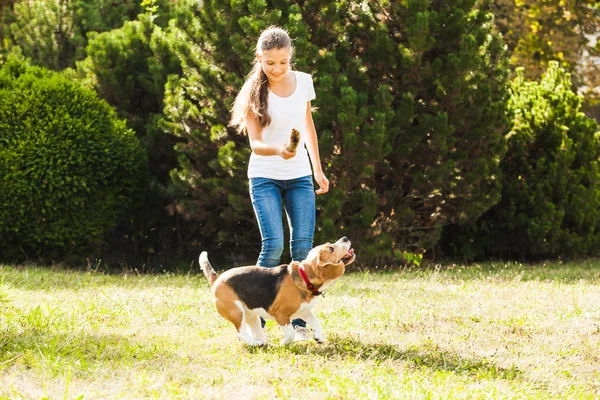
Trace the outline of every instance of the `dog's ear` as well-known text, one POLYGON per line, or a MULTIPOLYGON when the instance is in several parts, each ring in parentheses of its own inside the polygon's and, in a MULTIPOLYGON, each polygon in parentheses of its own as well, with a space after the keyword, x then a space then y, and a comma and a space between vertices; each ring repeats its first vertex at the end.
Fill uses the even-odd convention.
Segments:
POLYGON ((330 249, 331 246, 326 245, 319 249, 316 261, 317 261, 317 266, 326 267, 324 266, 330 265, 337 264, 337 262, 333 262, 331 261, 332 255, 331 256, 332 253, 330 249))
POLYGON ((331 260, 331 254, 327 247, 325 248, 320 251, 318 256, 317 259, 318 264, 316 265, 322 268, 340 267, 344 267, 344 265, 343 261, 336 262, 331 260))
POLYGON ((337 263, 328 263, 323 267, 328 267, 326 268, 333 267, 341 268, 345 267, 344 263, 341 261, 337 263))
POLYGON ((318 270, 319 274, 319 278, 323 280, 324 282, 339 278, 339 277, 345 273, 345 266, 343 262, 333 263, 329 262, 322 266, 318 270))

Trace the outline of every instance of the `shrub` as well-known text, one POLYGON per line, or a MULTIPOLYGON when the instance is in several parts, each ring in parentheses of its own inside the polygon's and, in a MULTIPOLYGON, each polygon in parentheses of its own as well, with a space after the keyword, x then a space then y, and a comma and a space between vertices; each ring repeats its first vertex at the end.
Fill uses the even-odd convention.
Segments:
POLYGON ((177 58, 170 49, 166 40, 166 32, 154 23, 154 18, 148 14, 140 14, 137 21, 127 21, 121 28, 98 34, 93 33, 88 36, 87 58, 77 64, 78 74, 84 85, 93 88, 99 96, 115 108, 119 116, 126 119, 128 127, 132 128, 146 149, 149 160, 151 180, 151 190, 133 223, 119 228, 111 241, 111 250, 116 251, 119 247, 137 263, 142 256, 154 253, 169 253, 164 255, 173 257, 175 249, 181 248, 172 244, 178 241, 180 233, 176 224, 178 216, 168 215, 168 206, 171 201, 167 187, 171 185, 170 171, 177 166, 177 156, 174 149, 176 138, 164 132, 158 125, 164 108, 163 99, 168 74, 181 75, 181 67, 177 58))
POLYGON ((501 164, 503 172, 502 200, 481 217, 477 222, 461 228, 453 227, 448 232, 446 246, 450 254, 470 258, 502 257, 507 258, 540 258, 564 256, 582 256, 600 253, 600 172, 598 164, 600 155, 600 141, 597 122, 581 113, 581 100, 571 89, 570 75, 560 68, 557 62, 551 62, 548 69, 539 82, 525 81, 522 68, 512 83, 508 111, 512 121, 512 128, 508 134, 508 151, 501 164))
POLYGON ((21 258, 36 255, 44 259, 59 259, 68 254, 79 254, 101 244, 104 235, 136 207, 147 184, 147 165, 146 156, 139 142, 123 121, 116 119, 111 108, 91 91, 60 75, 37 67, 29 67, 19 61, 11 60, 0 68, 0 254, 5 258, 21 258))
POLYGON ((85 58, 85 51, 88 40, 88 34, 94 32, 106 32, 122 26, 125 21, 135 20, 137 16, 149 7, 155 11, 157 23, 162 26, 166 25, 171 13, 179 6, 180 1, 156 0, 145 2, 126 0, 121 1, 105 0, 31 0, 27 1, 16 1, 10 8, 6 7, 0 14, 0 51, 6 46, 5 40, 11 45, 20 47, 25 55, 36 65, 56 70, 60 70, 70 67, 75 67, 75 62, 85 58))

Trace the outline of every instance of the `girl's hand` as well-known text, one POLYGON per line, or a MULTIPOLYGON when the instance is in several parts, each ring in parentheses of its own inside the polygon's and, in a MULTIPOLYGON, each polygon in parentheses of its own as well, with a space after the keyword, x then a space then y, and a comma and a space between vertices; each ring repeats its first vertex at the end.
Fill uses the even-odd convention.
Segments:
POLYGON ((319 186, 319 189, 318 189, 314 192, 318 195, 327 193, 329 189, 329 182, 328 180, 322 171, 314 173, 314 176, 315 180, 319 186))
POLYGON ((295 151, 293 152, 288 151, 285 145, 286 144, 282 144, 276 147, 279 155, 285 160, 287 160, 295 156, 296 152, 295 151))

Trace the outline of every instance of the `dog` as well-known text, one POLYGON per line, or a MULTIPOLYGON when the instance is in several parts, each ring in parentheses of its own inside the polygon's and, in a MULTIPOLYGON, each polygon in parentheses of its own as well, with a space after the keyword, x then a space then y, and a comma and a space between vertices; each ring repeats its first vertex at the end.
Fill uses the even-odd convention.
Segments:
POLYGON ((312 249, 305 260, 301 262, 294 261, 289 264, 271 268, 252 266, 232 268, 219 275, 210 264, 206 251, 202 252, 199 258, 200 265, 211 287, 217 312, 224 318, 232 322, 238 333, 238 338, 244 343, 251 346, 263 346, 267 340, 262 328, 260 318, 275 320, 285 333, 281 345, 290 344, 294 339, 295 331, 291 323, 292 319, 301 318, 312 327, 314 339, 319 343, 325 343, 320 323, 312 311, 318 297, 323 291, 344 274, 346 266, 354 262, 356 256, 347 237, 343 237, 334 243, 326 243, 312 249))

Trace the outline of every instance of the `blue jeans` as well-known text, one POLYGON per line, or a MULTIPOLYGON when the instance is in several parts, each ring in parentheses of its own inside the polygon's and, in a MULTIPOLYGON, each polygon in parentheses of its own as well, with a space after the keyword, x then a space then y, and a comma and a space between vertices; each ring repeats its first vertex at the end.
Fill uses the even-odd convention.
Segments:
MULTIPOLYGON (((305 259, 312 247, 316 219, 315 196, 312 175, 290 180, 279 180, 264 178, 250 178, 250 195, 255 214, 258 222, 262 239, 262 248, 256 265, 272 268, 279 265, 284 246, 284 233, 282 207, 285 209, 290 229, 290 249, 292 261, 301 261, 305 259)), ((293 320, 293 325, 306 326, 303 320, 293 320)))

